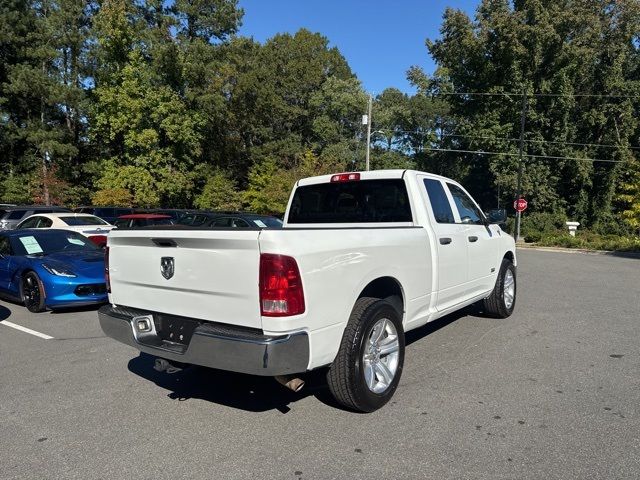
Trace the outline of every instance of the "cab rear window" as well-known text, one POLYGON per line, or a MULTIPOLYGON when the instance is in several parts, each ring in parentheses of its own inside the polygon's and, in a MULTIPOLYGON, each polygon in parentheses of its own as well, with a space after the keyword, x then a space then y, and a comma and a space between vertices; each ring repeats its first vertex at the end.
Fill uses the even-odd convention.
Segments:
POLYGON ((317 223, 368 223, 391 222, 412 222, 412 216, 405 184, 402 179, 383 179, 327 183, 303 186, 296 189, 289 213, 288 223, 292 224, 317 223))

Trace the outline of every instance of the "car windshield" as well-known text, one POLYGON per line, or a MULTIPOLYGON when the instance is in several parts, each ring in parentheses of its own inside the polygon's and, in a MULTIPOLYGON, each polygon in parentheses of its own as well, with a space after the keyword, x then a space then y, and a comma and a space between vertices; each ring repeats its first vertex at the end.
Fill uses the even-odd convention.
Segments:
POLYGON ((18 220, 22 218, 26 212, 26 210, 13 210, 7 217, 7 219, 12 220, 18 220))
POLYGON ((108 225, 108 223, 101 219, 95 216, 65 216, 58 218, 65 223, 70 226, 100 225, 108 225))
POLYGON ((75 232, 58 230, 45 230, 41 231, 30 231, 20 235, 11 236, 11 242, 13 250, 17 256, 34 255, 46 255, 61 252, 97 251, 98 247, 85 237, 75 232))

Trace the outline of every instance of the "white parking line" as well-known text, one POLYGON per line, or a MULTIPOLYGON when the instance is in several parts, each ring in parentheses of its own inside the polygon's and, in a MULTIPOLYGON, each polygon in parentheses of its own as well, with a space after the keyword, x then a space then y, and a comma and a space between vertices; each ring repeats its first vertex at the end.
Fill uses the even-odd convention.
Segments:
POLYGON ((55 338, 51 336, 50 336, 28 328, 27 328, 5 320, 0 322, 0 325, 5 325, 24 332, 44 339, 47 340, 55 338))

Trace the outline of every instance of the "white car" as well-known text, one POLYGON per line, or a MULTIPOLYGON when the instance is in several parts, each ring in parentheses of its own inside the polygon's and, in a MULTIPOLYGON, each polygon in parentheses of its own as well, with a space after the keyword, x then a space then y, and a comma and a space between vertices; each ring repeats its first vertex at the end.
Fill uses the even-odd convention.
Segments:
POLYGON ((49 228, 67 230, 77 232, 83 235, 100 247, 104 247, 107 242, 107 234, 115 227, 100 218, 91 214, 73 213, 58 213, 36 214, 32 215, 17 225, 16 229, 38 229, 49 228))
POLYGON ((144 230, 114 230, 109 236, 106 254, 106 280, 110 304, 98 310, 102 330, 109 336, 157 357, 156 370, 173 371, 185 363, 272 377, 296 391, 304 384, 299 374, 328 365, 328 386, 338 402, 351 409, 369 412, 381 407, 390 399, 399 383, 404 360, 404 333, 478 301, 486 314, 502 318, 512 315, 516 300, 516 253, 514 239, 499 227, 506 219, 506 211, 485 214, 459 183, 447 178, 409 169, 346 173, 302 179, 294 186, 282 228, 223 228, 195 229, 191 227, 144 230))

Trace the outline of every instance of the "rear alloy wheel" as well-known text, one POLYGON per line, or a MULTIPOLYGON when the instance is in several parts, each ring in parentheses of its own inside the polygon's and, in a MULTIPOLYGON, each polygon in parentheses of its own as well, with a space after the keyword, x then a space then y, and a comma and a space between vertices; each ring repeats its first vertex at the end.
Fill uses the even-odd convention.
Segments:
POLYGON ((339 351, 327 375, 328 385, 335 399, 341 404, 351 409, 364 412, 372 412, 384 406, 393 395, 399 382, 403 367, 405 346, 403 327, 400 314, 389 302, 375 298, 359 298, 355 305, 344 332, 339 351))
POLYGON ((45 303, 44 287, 38 275, 34 272, 29 272, 23 277, 22 284, 22 299, 25 306, 30 312, 37 313, 41 312, 45 310, 45 303))

